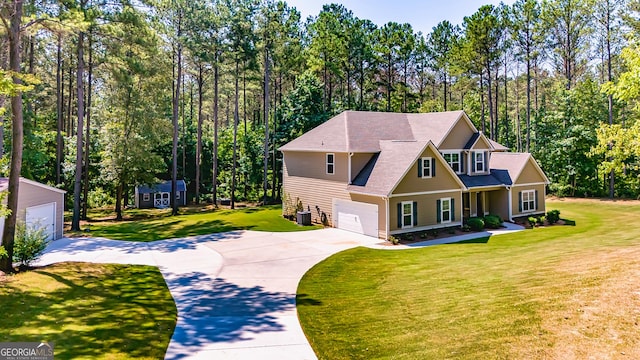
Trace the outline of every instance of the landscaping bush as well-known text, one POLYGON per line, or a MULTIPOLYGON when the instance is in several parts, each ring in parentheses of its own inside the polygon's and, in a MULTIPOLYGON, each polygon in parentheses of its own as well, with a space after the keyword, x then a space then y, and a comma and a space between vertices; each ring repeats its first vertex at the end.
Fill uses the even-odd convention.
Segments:
POLYGON ((5 248, 3 247, 5 246, 0 246, 0 259, 2 259, 8 256, 8 254, 5 248))
POLYGON ((476 231, 480 231, 484 229, 485 225, 484 219, 475 217, 474 218, 470 218, 467 222, 467 224, 470 228, 471 230, 476 231))
POLYGON ((399 243, 399 239, 393 236, 390 236, 388 240, 392 245, 398 245, 399 243))
POLYGON ((37 259, 44 251, 48 243, 47 236, 44 231, 44 228, 36 228, 28 227, 24 224, 17 224, 16 229, 16 233, 14 247, 13 261, 19 262, 21 265, 28 266, 33 261, 37 259))
POLYGON ((550 224, 554 224, 558 221, 560 220, 560 211, 558 210, 551 210, 547 212, 547 219, 550 224))
POLYGON ((488 215, 484 217, 484 219, 485 227, 488 228, 493 229, 497 229, 501 227, 503 222, 503 221, 499 216, 495 215, 488 215))
POLYGON ((532 217, 528 217, 528 221, 530 224, 533 229, 535 227, 537 222, 538 222, 538 219, 536 217, 530 216, 532 217))

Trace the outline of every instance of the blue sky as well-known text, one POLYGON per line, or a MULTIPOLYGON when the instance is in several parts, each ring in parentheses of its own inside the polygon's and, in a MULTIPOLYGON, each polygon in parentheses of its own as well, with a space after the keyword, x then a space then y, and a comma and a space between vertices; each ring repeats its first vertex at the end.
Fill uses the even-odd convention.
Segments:
MULTIPOLYGON (((297 8, 302 14, 303 22, 309 16, 316 16, 322 8, 322 4, 334 2, 341 4, 353 12, 356 17, 363 19, 368 19, 380 26, 390 21, 401 23, 411 23, 415 32, 421 31, 425 34, 430 33, 433 27, 443 20, 448 20, 453 24, 461 25, 464 17, 471 15, 481 6, 485 4, 499 4, 501 0, 390 0, 349 0, 335 1, 305 0, 285 0, 289 5, 297 8)), ((515 0, 502 0, 506 4, 513 4, 515 0)))

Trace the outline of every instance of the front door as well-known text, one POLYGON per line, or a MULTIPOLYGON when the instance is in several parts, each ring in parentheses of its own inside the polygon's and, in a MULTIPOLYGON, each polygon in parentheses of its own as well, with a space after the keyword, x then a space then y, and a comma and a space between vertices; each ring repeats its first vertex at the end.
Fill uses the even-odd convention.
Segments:
POLYGON ((484 216, 485 212, 484 207, 484 201, 485 193, 483 192, 478 192, 476 195, 476 202, 477 216, 484 216))

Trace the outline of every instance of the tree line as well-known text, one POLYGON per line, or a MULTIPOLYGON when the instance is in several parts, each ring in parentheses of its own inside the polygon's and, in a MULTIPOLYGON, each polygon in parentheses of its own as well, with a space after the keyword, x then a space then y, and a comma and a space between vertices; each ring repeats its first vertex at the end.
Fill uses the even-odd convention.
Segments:
POLYGON ((3 25, 0 41, 0 67, 8 89, 24 82, 25 89, 3 91, 0 97, 0 147, 5 175, 11 172, 68 190, 75 229, 90 207, 114 204, 118 219, 131 201, 135 185, 184 178, 194 202, 219 200, 272 202, 280 199, 282 163, 278 147, 343 110, 410 112, 465 110, 483 133, 515 151, 531 151, 551 179, 550 192, 558 195, 639 197, 640 191, 639 171, 633 147, 620 146, 637 121, 637 84, 632 77, 636 59, 639 0, 518 0, 512 5, 484 5, 455 25, 444 19, 427 34, 415 31, 409 23, 374 24, 339 4, 324 5, 319 14, 302 20, 300 12, 283 1, 265 0, 11 0, 1 5, 3 25))

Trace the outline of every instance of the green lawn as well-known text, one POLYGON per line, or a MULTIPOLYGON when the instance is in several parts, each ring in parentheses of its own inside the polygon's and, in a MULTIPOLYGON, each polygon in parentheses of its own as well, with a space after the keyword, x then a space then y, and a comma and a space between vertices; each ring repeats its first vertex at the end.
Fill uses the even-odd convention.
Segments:
POLYGON ((110 265, 79 263, 60 263, 0 279, 0 312, 2 319, 0 330, 0 341, 9 342, 22 341, 46 341, 55 343, 55 359, 162 359, 166 351, 176 323, 177 312, 173 300, 161 274, 157 268, 146 266, 110 265))
MULTIPOLYGON (((282 232, 318 229, 321 226, 308 226, 302 227, 282 217, 282 210, 280 205, 272 206, 256 207, 233 210, 216 210, 188 209, 187 213, 176 216, 170 216, 170 210, 136 210, 128 210, 125 214, 125 220, 119 222, 112 220, 96 220, 83 223, 82 229, 90 228, 90 233, 85 232, 77 233, 68 232, 67 235, 106 237, 112 239, 134 241, 151 241, 163 239, 215 233, 237 230, 248 230, 282 232)), ((95 220, 98 216, 106 216, 104 212, 97 211, 88 215, 95 220)))
POLYGON ((518 233, 490 238, 487 243, 454 244, 402 251, 390 251, 356 248, 335 255, 312 268, 303 278, 298 289, 298 313, 304 330, 320 359, 535 359, 640 358, 640 210, 639 202, 626 203, 591 200, 555 200, 547 202, 547 209, 561 209, 561 217, 576 220, 576 226, 560 226, 533 229, 518 233))

